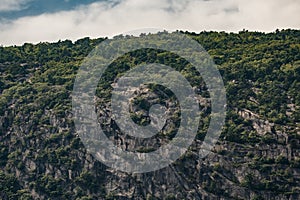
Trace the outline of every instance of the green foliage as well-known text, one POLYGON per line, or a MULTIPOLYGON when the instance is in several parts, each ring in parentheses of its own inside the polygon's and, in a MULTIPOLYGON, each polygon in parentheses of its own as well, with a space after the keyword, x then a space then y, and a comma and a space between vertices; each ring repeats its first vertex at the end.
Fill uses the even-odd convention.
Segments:
MULTIPOLYGON (((21 46, 0 47, 0 199, 32 199, 31 191, 35 191, 43 197, 53 199, 114 199, 116 194, 107 192, 103 184, 107 184, 105 179, 106 167, 96 162, 92 165, 80 140, 76 135, 71 109, 71 93, 77 72, 83 60, 88 54, 104 38, 96 39, 84 38, 74 42, 67 40, 54 43, 25 44, 21 46), (29 166, 36 163, 36 167, 32 172, 29 166), (17 169, 21 174, 16 176, 17 169)), ((200 43, 212 57, 217 65, 223 78, 227 93, 227 120, 220 139, 236 145, 256 147, 256 145, 285 145, 292 149, 299 149, 299 134, 298 134, 300 114, 300 31, 288 29, 271 33, 265 33, 242 31, 238 33, 213 32, 185 33, 200 43), (269 133, 258 134, 253 124, 261 120, 275 124, 269 133), (249 110, 255 114, 254 118, 240 116, 239 111, 249 110), (279 141, 275 136, 277 130, 283 132, 287 137, 286 141, 279 141)), ((99 82, 96 94, 103 102, 108 102, 113 88, 111 84, 136 65, 155 62, 171 66, 182 74, 203 97, 209 98, 209 93, 201 76, 187 61, 171 53, 153 49, 143 49, 123 55, 111 64, 99 82)), ((299 168, 299 158, 292 159, 282 156, 272 157, 255 155, 251 152, 232 152, 228 150, 220 150, 218 156, 234 156, 233 163, 235 158, 244 157, 250 159, 249 168, 266 176, 262 179, 251 174, 246 175, 241 185, 249 190, 277 192, 282 194, 298 192, 296 182, 290 174, 290 168, 299 168)), ((201 116, 197 139, 202 141, 209 124, 210 105, 201 116)), ((164 104, 168 101, 176 102, 176 97, 169 91, 156 85, 149 85, 150 91, 159 94, 166 94, 167 98, 163 98, 160 103, 164 104)), ((218 195, 225 194, 215 176, 216 181, 204 181, 203 188, 207 191, 218 195)), ((180 112, 173 118, 173 128, 166 132, 167 138, 176 134, 176 128, 180 122, 180 112)), ((130 116, 138 123, 146 126, 150 121, 137 111, 130 116)), ((139 96, 135 102, 141 109, 147 110, 151 104, 139 96)), ((225 171, 220 162, 212 166, 213 170, 220 173, 225 171)), ((152 152, 154 147, 140 148, 140 152, 152 152)), ((180 161, 191 163, 188 157, 180 161)), ((174 199, 174 194, 165 198, 174 199)), ((112 48, 105 49, 108 54, 112 48)), ((147 198, 154 198, 152 193, 147 198)), ((190 151, 186 155, 194 155, 190 151)))
POLYGON ((22 199, 27 200, 32 199, 27 190, 21 190, 21 186, 19 183, 19 182, 16 177, 12 174, 5 174, 1 169, 0 172, 0 198, 3 199, 22 199))

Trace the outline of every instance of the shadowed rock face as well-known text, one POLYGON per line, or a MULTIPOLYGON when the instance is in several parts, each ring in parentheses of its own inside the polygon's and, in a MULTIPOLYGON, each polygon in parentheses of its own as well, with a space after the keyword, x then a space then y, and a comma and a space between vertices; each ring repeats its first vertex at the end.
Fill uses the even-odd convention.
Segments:
MULTIPOLYGON (((210 154, 202 159, 199 154, 209 119, 210 110, 209 95, 202 80, 195 72, 180 71, 196 83, 193 86, 198 95, 202 113, 197 136, 187 152, 174 163, 160 170, 142 174, 134 174, 124 173, 107 167, 90 155, 82 143, 75 130, 71 108, 71 92, 76 73, 83 59, 101 39, 97 40, 83 39, 71 44, 67 41, 50 44, 26 45, 19 47, 0 48, 0 199, 90 199, 300 199, 300 176, 299 83, 300 31, 287 30, 270 34, 243 32, 237 34, 215 33, 201 33, 197 35, 186 33, 202 44, 215 60, 223 77, 228 99, 226 124, 219 140, 210 154)), ((147 55, 154 61, 161 61, 165 52, 149 52, 135 53, 112 64, 112 71, 117 70, 110 80, 100 80, 95 100, 98 120, 110 140, 123 149, 133 151, 150 152, 169 142, 174 137, 180 117, 180 107, 171 92, 165 99, 158 90, 152 90, 145 86, 137 89, 130 108, 131 115, 137 124, 149 123, 149 105, 159 103, 166 105, 165 113, 170 113, 162 131, 154 137, 143 140, 129 137, 122 133, 112 118, 109 97, 109 93, 114 86, 115 76, 122 73, 140 60, 147 62, 147 55)), ((164 61, 174 67, 183 63, 181 60, 172 60, 167 57, 164 61)))

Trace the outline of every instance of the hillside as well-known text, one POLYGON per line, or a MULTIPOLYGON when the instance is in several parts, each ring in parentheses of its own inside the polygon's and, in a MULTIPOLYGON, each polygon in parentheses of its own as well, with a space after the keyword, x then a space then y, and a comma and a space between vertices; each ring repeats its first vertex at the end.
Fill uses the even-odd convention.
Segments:
MULTIPOLYGON (((211 153, 205 159, 199 159, 197 151, 205 133, 209 119, 209 106, 203 117, 203 123, 194 142, 185 155, 168 167, 158 171, 141 174, 124 173, 107 167, 89 154, 76 133, 73 120, 71 95, 76 74, 84 59, 103 38, 97 39, 84 38, 74 42, 69 40, 53 43, 25 44, 21 46, 0 47, 0 199, 7 199, 223 199, 300 199, 300 30, 278 30, 272 33, 266 33, 242 31, 238 33, 212 32, 184 33, 199 42, 213 58, 223 78, 227 97, 227 114, 225 126, 217 144, 211 153)), ((184 74, 198 88, 203 89, 203 96, 207 95, 204 84, 198 74, 191 71, 185 71, 180 66, 186 64, 182 59, 174 59, 164 52, 151 49, 136 51, 125 55, 109 66, 106 78, 100 80, 96 94, 99 119, 108 136, 118 144, 125 145, 125 139, 108 114, 103 113, 103 110, 110 112, 108 101, 114 80, 127 70, 140 63, 149 63, 156 62, 171 66, 184 74)), ((159 141, 165 143, 175 135, 177 121, 176 115, 159 141)), ((136 122, 143 124, 147 120, 133 112, 136 122)), ((138 95, 147 99, 147 89, 143 88, 138 95)), ((152 147, 135 149, 141 152, 150 152, 152 147)), ((158 101, 160 95, 155 95, 152 101, 158 101)), ((137 103, 141 108, 143 102, 141 97, 137 103)), ((131 109, 137 111, 142 110, 137 106, 131 109)), ((134 147, 138 146, 133 140, 130 144, 134 147)), ((161 89, 166 93, 170 93, 167 89, 161 89)), ((167 105, 172 100, 165 100, 167 105)))

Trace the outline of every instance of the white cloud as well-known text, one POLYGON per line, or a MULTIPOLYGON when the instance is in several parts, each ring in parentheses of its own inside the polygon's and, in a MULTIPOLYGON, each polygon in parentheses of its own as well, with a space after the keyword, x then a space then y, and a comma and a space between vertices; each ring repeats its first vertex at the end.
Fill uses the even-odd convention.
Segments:
POLYGON ((21 10, 25 4, 29 2, 31 0, 0 0, 0 12, 6 11, 10 11, 21 10))
POLYGON ((87 36, 93 37, 110 36, 137 29, 151 27, 172 30, 186 30, 198 32, 203 30, 234 31, 238 31, 244 29, 262 31, 273 31, 278 28, 300 28, 300 0, 251 0, 212 0, 208 1, 200 0, 123 0, 118 3, 114 1, 99 2, 86 6, 82 6, 70 11, 65 11, 52 14, 45 14, 37 16, 20 18, 10 23, 6 23, 0 24, 0 44, 6 45, 17 44, 21 44, 25 42, 54 41, 61 39, 76 39, 87 36))

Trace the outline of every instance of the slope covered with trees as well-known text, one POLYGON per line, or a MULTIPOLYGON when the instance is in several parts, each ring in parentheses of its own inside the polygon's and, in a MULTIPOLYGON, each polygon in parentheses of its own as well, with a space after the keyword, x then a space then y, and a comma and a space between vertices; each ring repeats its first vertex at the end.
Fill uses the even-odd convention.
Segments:
MULTIPOLYGON (((226 123, 219 141, 209 156, 203 159, 199 159, 197 152, 205 134, 209 117, 209 109, 203 117, 203 123, 192 146, 184 156, 168 167, 158 171, 144 174, 127 174, 108 168, 89 154, 76 133, 72 116, 71 103, 71 94, 76 74, 83 60, 96 45, 105 38, 95 39, 84 38, 74 42, 67 40, 54 43, 25 44, 21 46, 0 47, 0 198, 7 199, 186 199, 300 199, 300 193, 300 72, 300 30, 278 30, 272 33, 266 33, 242 31, 238 33, 212 32, 184 33, 199 42, 213 58, 222 76, 226 88, 227 102, 227 114, 226 123)), ((105 78, 100 80, 97 92, 97 103, 99 116, 107 135, 121 145, 125 139, 118 128, 114 126, 109 114, 104 117, 101 110, 109 110, 109 98, 113 83, 122 73, 138 64, 157 62, 173 67, 182 73, 196 88, 205 88, 200 76, 192 70, 184 70, 181 66, 187 66, 186 62, 165 52, 149 49, 132 52, 121 57, 108 68, 105 78)), ((176 116, 172 123, 166 130, 160 141, 167 142, 176 132, 176 116)), ((148 107, 143 90, 135 103, 140 107, 148 107)), ((146 123, 142 116, 134 112, 132 116, 138 123, 146 123)), ((149 152, 156 147, 137 149, 141 152, 149 152)), ((157 87, 152 87, 152 91, 156 91, 157 87)))

